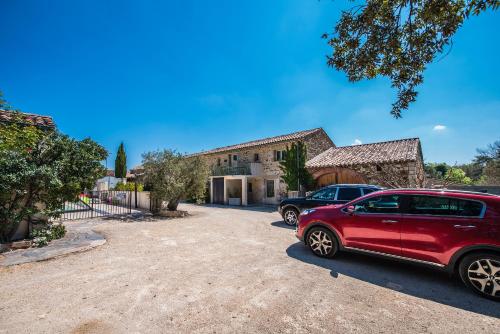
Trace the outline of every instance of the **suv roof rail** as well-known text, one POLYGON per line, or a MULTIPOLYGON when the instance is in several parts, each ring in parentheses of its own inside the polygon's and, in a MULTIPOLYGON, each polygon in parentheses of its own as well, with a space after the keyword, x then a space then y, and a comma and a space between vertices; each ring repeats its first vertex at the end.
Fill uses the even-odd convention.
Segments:
POLYGON ((461 190, 449 189, 443 188, 439 189, 435 188, 393 188, 389 189, 384 190, 405 191, 420 191, 437 192, 460 193, 478 195, 500 197, 500 195, 498 195, 490 193, 473 191, 461 190))

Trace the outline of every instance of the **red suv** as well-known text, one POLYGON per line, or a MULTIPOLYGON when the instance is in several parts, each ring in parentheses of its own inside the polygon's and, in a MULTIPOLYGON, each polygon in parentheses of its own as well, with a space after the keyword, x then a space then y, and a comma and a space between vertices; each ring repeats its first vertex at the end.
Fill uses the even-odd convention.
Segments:
POLYGON ((459 274, 464 283, 478 293, 493 300, 500 300, 500 196, 479 193, 445 190, 396 190, 378 191, 359 198, 343 205, 332 205, 306 210, 300 215, 296 235, 317 255, 323 257, 332 257, 340 250, 361 252, 390 257, 429 265, 459 274))

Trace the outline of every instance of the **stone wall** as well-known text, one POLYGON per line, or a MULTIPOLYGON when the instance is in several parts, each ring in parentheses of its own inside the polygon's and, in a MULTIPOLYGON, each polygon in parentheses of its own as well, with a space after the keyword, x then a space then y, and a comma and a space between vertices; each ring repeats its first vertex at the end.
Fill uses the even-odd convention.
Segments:
POLYGON ((317 132, 310 135, 303 140, 306 145, 307 149, 307 160, 309 160, 316 156, 332 147, 336 147, 332 140, 329 137, 323 130, 317 132))
MULTIPOLYGON (((346 168, 360 174, 365 180, 366 184, 372 184, 390 188, 396 188, 400 187, 409 188, 419 188, 423 186, 424 178, 424 174, 423 165, 420 159, 416 161, 403 162, 386 164, 374 164, 356 165, 346 168)), ((335 171, 336 168, 326 167, 324 168, 317 168, 308 170, 313 174, 313 178, 317 179, 321 176, 335 171)))

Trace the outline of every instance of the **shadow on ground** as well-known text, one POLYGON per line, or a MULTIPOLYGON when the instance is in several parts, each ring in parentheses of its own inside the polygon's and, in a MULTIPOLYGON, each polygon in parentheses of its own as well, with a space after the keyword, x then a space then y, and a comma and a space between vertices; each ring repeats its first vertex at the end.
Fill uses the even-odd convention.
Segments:
POLYGON ((271 213, 273 212, 277 212, 277 206, 275 205, 259 205, 237 206, 223 205, 215 204, 197 204, 198 206, 224 209, 243 210, 248 211, 267 212, 271 213))
POLYGON ((340 253, 333 259, 326 259, 315 256, 304 244, 299 242, 290 246, 286 251, 289 256, 297 260, 322 267, 331 271, 332 279, 336 279, 339 275, 344 275, 376 285, 395 290, 406 294, 444 304, 457 308, 493 317, 500 318, 500 304, 478 296, 466 288, 458 278, 451 278, 446 273, 421 266, 393 261, 370 256, 353 253, 340 253))
POLYGON ((283 220, 279 220, 281 221, 276 221, 271 223, 272 226, 277 227, 293 230, 295 229, 295 226, 291 226, 286 224, 283 220))

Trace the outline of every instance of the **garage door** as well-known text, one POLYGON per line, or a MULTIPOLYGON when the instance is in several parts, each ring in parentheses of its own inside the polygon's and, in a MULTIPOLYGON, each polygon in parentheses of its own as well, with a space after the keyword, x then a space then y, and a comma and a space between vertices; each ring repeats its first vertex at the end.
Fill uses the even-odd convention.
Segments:
POLYGON ((322 187, 333 184, 361 184, 366 183, 364 179, 360 174, 348 169, 344 169, 337 172, 325 174, 321 176, 317 179, 317 184, 322 187))
POLYGON ((220 178, 214 178, 212 179, 213 185, 213 203, 218 204, 224 204, 224 178, 222 177, 220 178))

